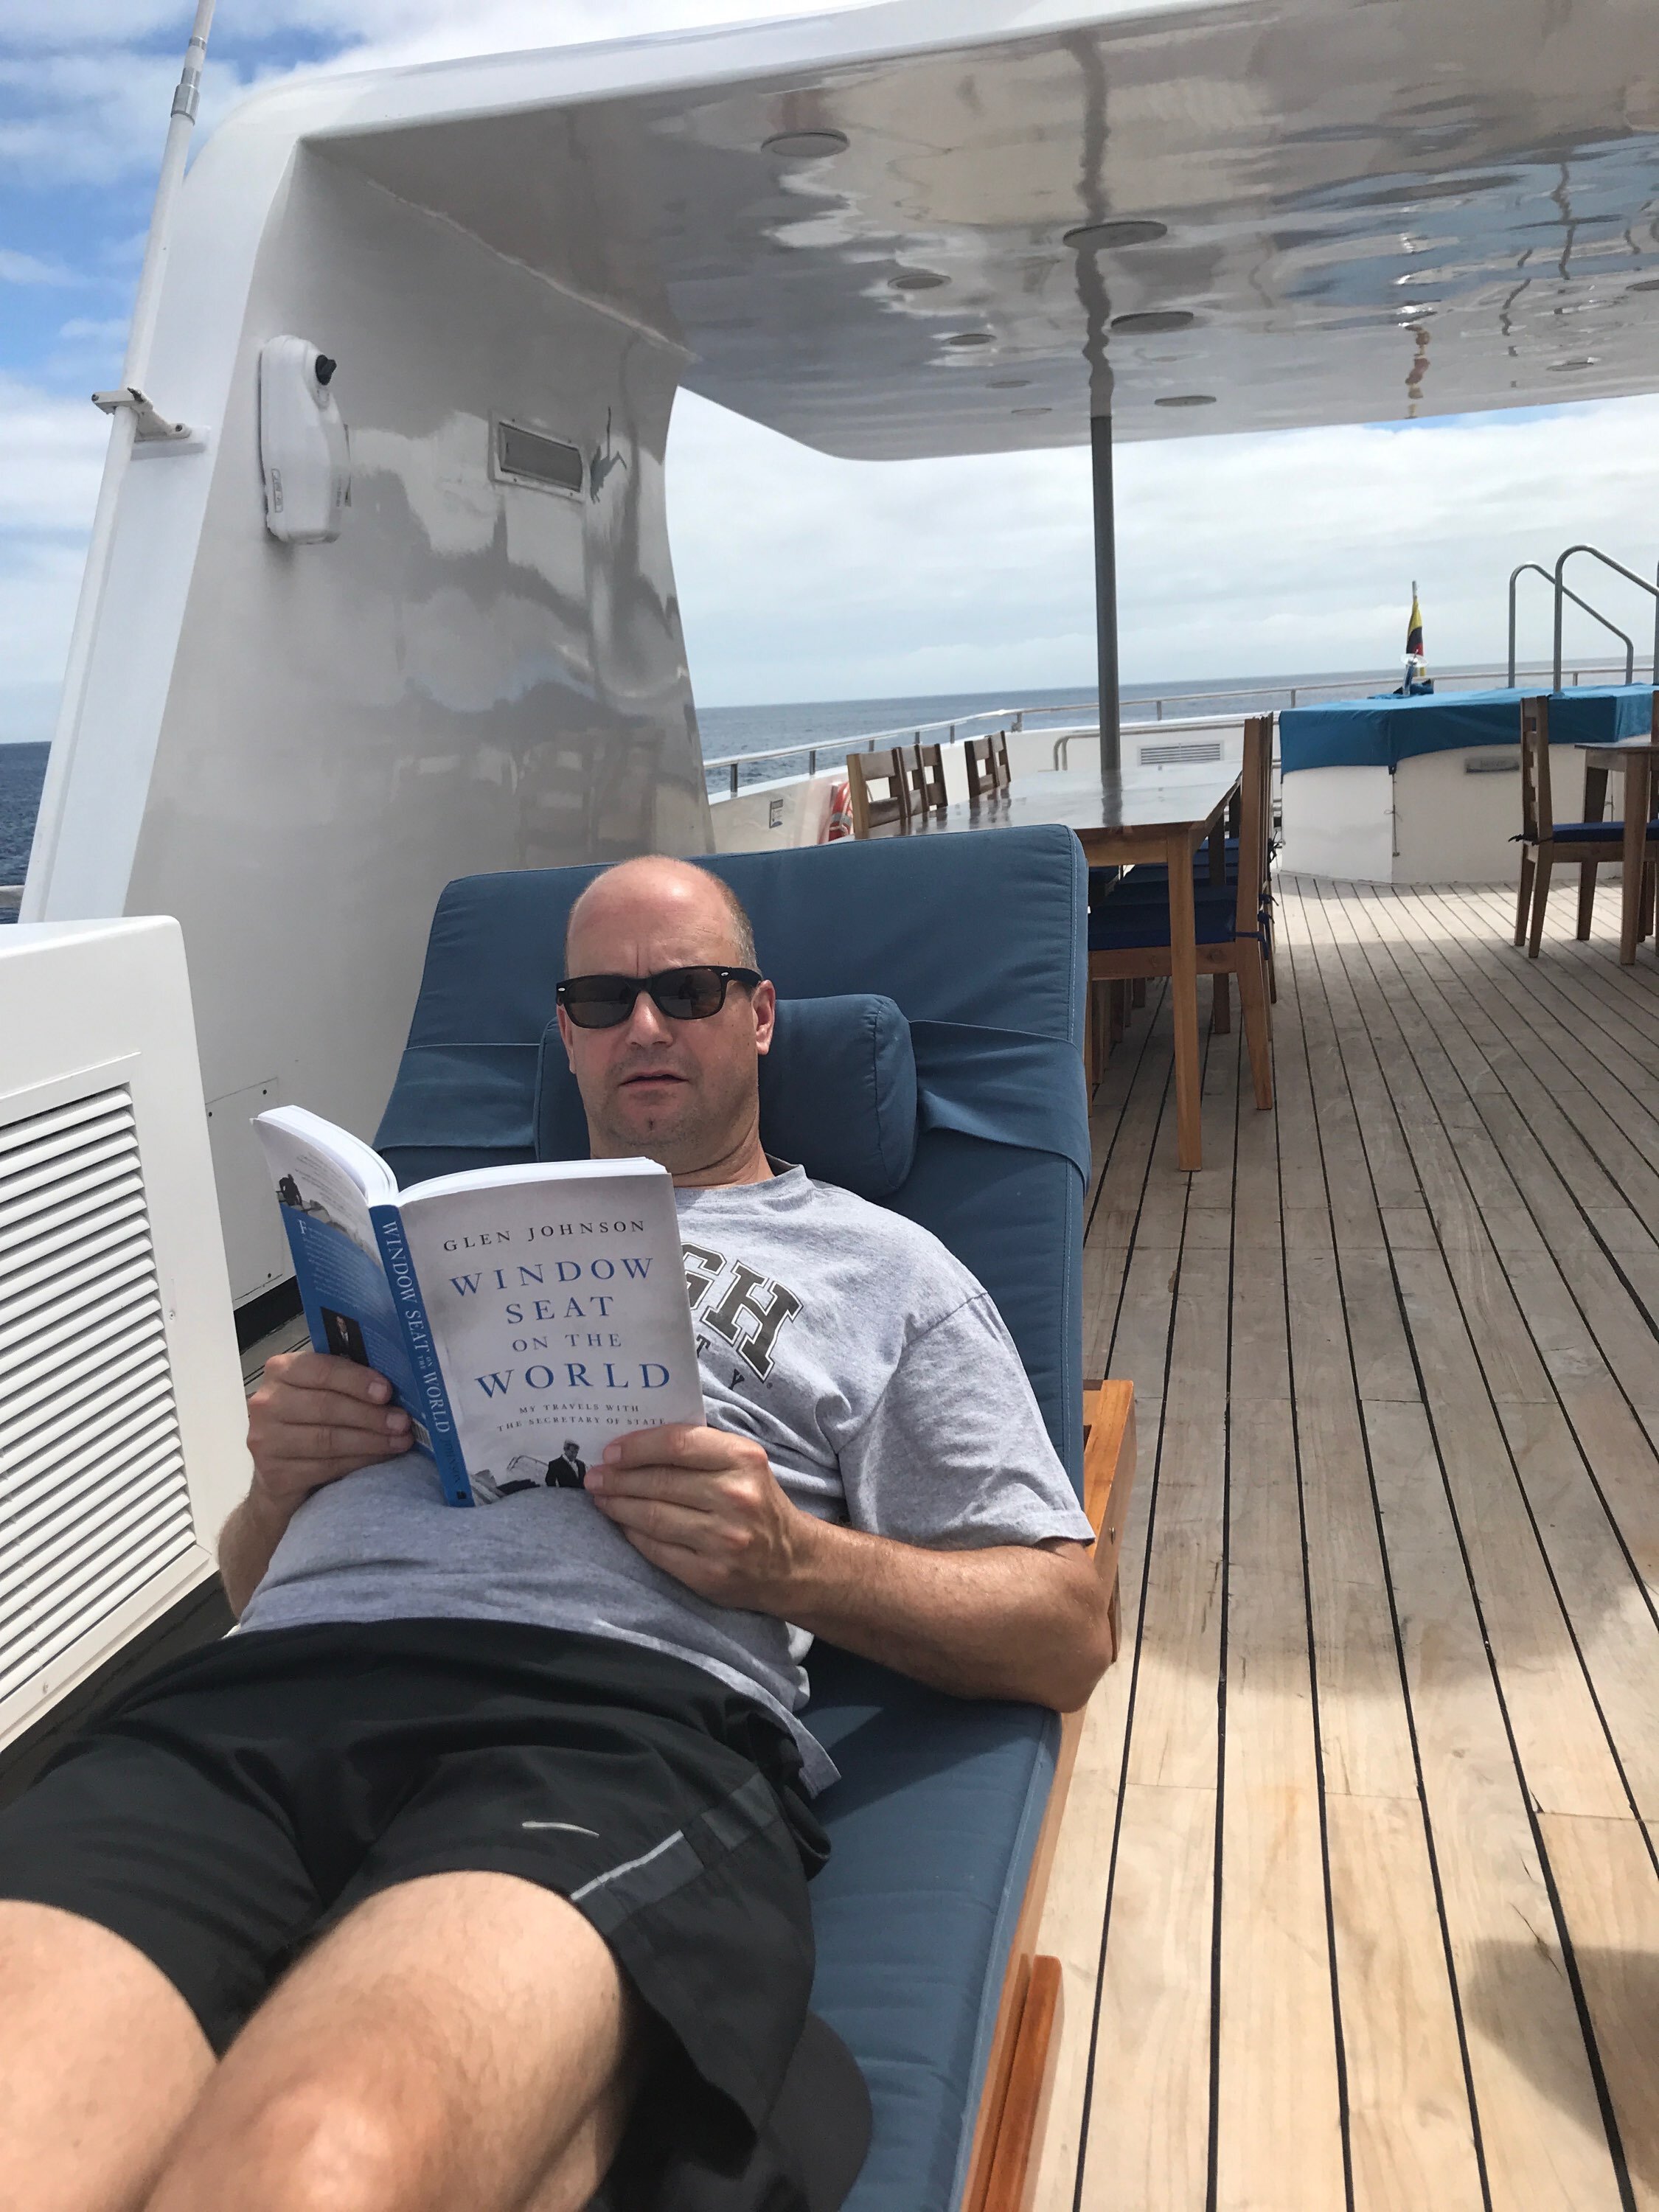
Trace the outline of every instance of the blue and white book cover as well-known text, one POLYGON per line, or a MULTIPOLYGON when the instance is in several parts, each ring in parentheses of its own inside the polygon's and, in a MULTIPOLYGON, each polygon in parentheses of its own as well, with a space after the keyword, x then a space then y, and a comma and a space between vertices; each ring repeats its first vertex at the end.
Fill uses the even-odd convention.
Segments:
POLYGON ((390 1169, 367 1144, 299 1108, 280 1108, 255 1120, 276 1187, 313 1347, 355 1359, 387 1376, 454 1504, 487 1504, 533 1486, 577 1487, 611 1439, 635 1429, 705 1419, 672 1179, 659 1164, 642 1159, 552 1163, 444 1176, 398 1192, 390 1169))
POLYGON ((635 1429, 705 1419, 672 1178, 654 1162, 626 1159, 489 1170, 422 1184, 402 1195, 401 1210, 473 1493, 481 1504, 531 1486, 575 1487, 612 1438, 635 1429))

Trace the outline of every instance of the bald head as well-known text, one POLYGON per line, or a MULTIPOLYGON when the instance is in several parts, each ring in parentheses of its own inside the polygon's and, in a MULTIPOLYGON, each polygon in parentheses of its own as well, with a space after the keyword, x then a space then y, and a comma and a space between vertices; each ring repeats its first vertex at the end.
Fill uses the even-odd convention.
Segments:
MULTIPOLYGON (((758 1064, 770 1046, 775 1000, 770 982, 732 981, 714 1011, 703 1016, 665 1013, 647 990, 636 993, 626 1019, 598 1028, 573 1024, 565 1006, 559 1006, 559 1027, 585 1103, 593 1158, 646 1156, 659 1161, 684 1185, 763 1181, 770 1172, 758 1135, 758 1064)), ((566 977, 602 975, 645 978, 695 966, 756 969, 752 930, 741 904, 721 880, 704 867, 663 856, 644 856, 611 866, 591 883, 571 908, 565 947, 566 977)))
POLYGON ((643 903, 670 924, 689 927, 702 935, 711 927, 721 939, 698 956, 718 963, 756 968, 758 964, 751 922, 738 897, 721 878, 694 863, 663 855, 646 855, 620 862, 605 870, 580 894, 569 912, 565 939, 566 973, 589 972, 611 964, 584 953, 579 961, 576 948, 595 936, 607 938, 618 922, 624 927, 643 903))

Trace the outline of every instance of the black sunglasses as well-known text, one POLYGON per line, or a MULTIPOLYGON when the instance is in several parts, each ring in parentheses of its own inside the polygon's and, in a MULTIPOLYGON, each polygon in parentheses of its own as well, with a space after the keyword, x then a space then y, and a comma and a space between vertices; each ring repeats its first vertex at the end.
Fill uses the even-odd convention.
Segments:
POLYGON ((752 989, 763 980, 758 972, 744 967, 698 965, 665 970, 647 977, 604 974, 565 979, 557 985, 556 1000, 575 1025, 591 1030, 617 1026, 630 1018, 639 994, 646 991, 662 1014, 678 1021, 710 1018, 723 1008, 729 983, 735 982, 752 989))

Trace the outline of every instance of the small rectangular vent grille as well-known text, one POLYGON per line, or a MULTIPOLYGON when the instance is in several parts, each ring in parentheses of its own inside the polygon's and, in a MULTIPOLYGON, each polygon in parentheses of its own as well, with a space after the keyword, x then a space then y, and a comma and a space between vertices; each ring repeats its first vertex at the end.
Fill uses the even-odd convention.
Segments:
POLYGON ((1218 738, 1149 744, 1140 747, 1139 756, 1140 765, 1146 766, 1219 763, 1223 757, 1222 742, 1218 738))
POLYGON ((190 1547, 194 1540, 131 1094, 124 1085, 0 1127, 0 1699, 15 1691, 190 1547))
POLYGON ((496 422, 496 469, 498 475, 544 488, 580 494, 584 482, 584 461, 578 448, 540 433, 506 421, 496 422))

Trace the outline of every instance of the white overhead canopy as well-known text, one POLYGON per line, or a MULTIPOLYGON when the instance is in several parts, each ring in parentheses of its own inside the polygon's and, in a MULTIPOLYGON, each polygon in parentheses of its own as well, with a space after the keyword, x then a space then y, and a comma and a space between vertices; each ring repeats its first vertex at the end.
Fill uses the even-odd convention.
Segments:
POLYGON ((550 276, 684 343, 692 388, 803 441, 843 456, 888 458, 1073 443, 1109 398, 1120 438, 1406 417, 1647 390, 1659 381, 1659 6, 1652 0, 1239 0, 1073 10, 1006 0, 902 0, 788 24, 400 71, 332 87, 319 148, 550 276), (1079 252, 1065 237, 1078 225, 1135 222, 1161 234, 1079 252))

